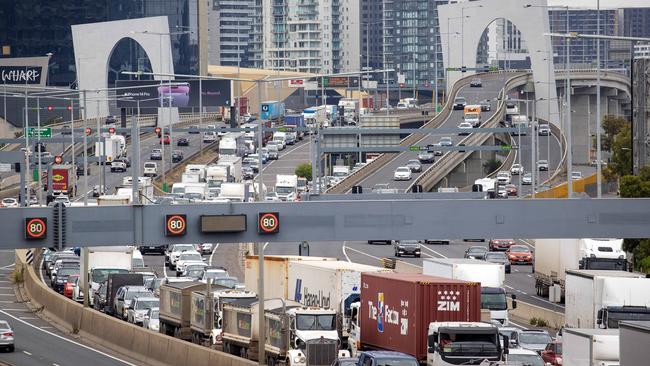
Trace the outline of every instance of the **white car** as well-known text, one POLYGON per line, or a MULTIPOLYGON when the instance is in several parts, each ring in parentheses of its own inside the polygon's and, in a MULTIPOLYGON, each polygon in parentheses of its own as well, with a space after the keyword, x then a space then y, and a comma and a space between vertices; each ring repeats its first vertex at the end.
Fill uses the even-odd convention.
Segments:
POLYGON ((509 172, 505 171, 500 171, 497 175, 497 179, 498 183, 503 185, 510 184, 511 182, 511 176, 509 172))
POLYGON ((521 180, 523 185, 531 185, 532 183, 532 173, 525 173, 522 178, 522 180, 521 180))
POLYGON ((443 137, 441 137, 439 143, 440 146, 453 146, 453 141, 451 137, 447 136, 443 137))
POLYGON ((217 141, 218 137, 217 132, 213 131, 207 131, 203 133, 203 138, 202 138, 204 143, 212 143, 217 141))
POLYGON ((458 128, 464 130, 458 134, 460 135, 468 135, 470 134, 473 127, 472 123, 468 122, 461 122, 458 126, 458 128))
POLYGON ((19 203, 17 199, 13 198, 5 198, 1 200, 0 207, 19 207, 19 203))
POLYGON ((517 348, 509 348, 509 353, 505 356, 508 363, 517 364, 536 366, 546 365, 541 357, 537 352, 525 349, 517 348))
POLYGON ((153 308, 149 308, 144 318, 143 325, 144 328, 147 329, 157 332, 159 332, 159 309, 160 308, 157 307, 153 308))
POLYGON ((153 177, 157 176, 157 164, 154 162, 145 162, 144 165, 143 171, 143 175, 146 177, 153 177))
POLYGON ((224 278, 229 277, 229 276, 228 272, 224 269, 218 268, 212 268, 204 271, 203 277, 200 281, 206 283, 208 279, 212 279, 214 280, 220 278, 224 278))
POLYGON ((212 254, 212 252, 214 249, 214 247, 212 243, 202 243, 198 245, 197 250, 198 251, 203 254, 212 254))
POLYGON ((195 245, 191 244, 176 244, 172 246, 167 259, 170 269, 174 269, 177 261, 183 251, 196 251, 195 245))
POLYGON ((126 164, 124 162, 118 161, 114 161, 111 163, 110 170, 112 172, 126 172, 127 170, 126 164))
POLYGON ((518 175, 523 174, 524 170, 523 166, 520 164, 516 163, 514 164, 513 164, 510 170, 511 175, 518 175))
POLYGON ((538 170, 541 171, 548 171, 549 167, 549 164, 547 160, 540 160, 537 162, 538 170))
POLYGON ((405 167, 399 167, 395 170, 394 175, 394 179, 395 181, 406 180, 406 181, 411 180, 412 176, 411 170, 409 167, 403 166, 405 167))
POLYGON ((267 192, 265 196, 265 201, 272 202, 281 202, 281 200, 277 194, 276 192, 267 192))
POLYGON ((185 270, 186 266, 191 263, 193 264, 198 263, 204 263, 203 258, 200 253, 195 250, 193 251, 188 251, 182 252, 175 263, 176 277, 180 277, 185 270))
POLYGON ((131 303, 127 311, 127 322, 137 325, 143 324, 146 315, 149 309, 159 307, 159 298, 153 297, 136 297, 131 303))

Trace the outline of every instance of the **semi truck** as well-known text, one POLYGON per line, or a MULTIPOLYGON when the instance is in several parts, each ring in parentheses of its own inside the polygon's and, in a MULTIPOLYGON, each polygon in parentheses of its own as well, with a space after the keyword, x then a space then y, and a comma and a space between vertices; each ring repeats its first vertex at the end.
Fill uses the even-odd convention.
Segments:
MULTIPOLYGON (((491 263, 484 261, 474 259, 454 258, 425 258, 423 261, 423 268, 422 273, 426 275, 465 281, 481 283, 481 309, 485 309, 490 311, 491 319, 497 321, 506 326, 509 324, 507 295, 503 285, 505 278, 505 269, 503 264, 491 263)), ((512 309, 516 308, 517 304, 515 294, 512 295, 512 309)))
POLYGON ((242 158, 238 156, 221 156, 218 161, 216 166, 224 167, 228 169, 228 178, 227 182, 234 183, 241 182, 242 172, 242 158))
POLYGON ((160 327, 159 329, 160 333, 184 340, 191 341, 192 335, 190 324, 191 300, 191 293, 195 291, 205 291, 206 284, 199 282, 188 281, 186 282, 171 282, 165 284, 160 287, 160 310, 159 317, 160 327))
POLYGON ((276 177, 275 191, 279 198, 283 201, 294 201, 297 196, 297 175, 282 175, 278 174, 276 177))
POLYGON ((650 278, 646 278, 644 274, 616 271, 566 270, 565 325, 572 328, 618 328, 618 321, 627 320, 650 321, 650 278))
POLYGON ((288 265, 289 276, 288 283, 289 298, 305 306, 313 306, 336 309, 343 324, 342 344, 347 344, 350 315, 350 305, 360 300, 360 293, 361 273, 368 272, 383 272, 392 273, 393 271, 389 269, 344 261, 291 261, 288 265))
POLYGON ((303 114, 305 121, 305 125, 309 128, 314 129, 318 129, 322 128, 327 124, 328 118, 326 106, 317 106, 309 108, 303 110, 303 114))
POLYGON ((121 135, 112 135, 106 138, 102 141, 95 142, 95 157, 103 157, 103 163, 110 163, 114 161, 114 160, 123 156, 125 152, 126 142, 125 137, 121 135))
POLYGON ((481 106, 479 105, 466 105, 464 109, 464 121, 467 122, 471 123, 473 127, 480 127, 481 123, 481 106))
POLYGON ((52 166, 51 170, 52 174, 51 180, 52 184, 52 194, 56 196, 59 195, 66 195, 69 197, 73 196, 74 189, 73 180, 73 176, 76 172, 73 170, 73 166, 70 164, 57 164, 52 166))
POLYGON ((223 306, 226 303, 245 298, 255 298, 256 294, 250 291, 234 290, 227 287, 212 285, 212 307, 208 306, 209 302, 207 294, 207 286, 205 291, 193 291, 191 294, 191 300, 190 325, 192 342, 203 346, 212 347, 221 344, 222 312, 223 306))
MULTIPOLYGON (((296 303, 279 299, 268 299, 262 307, 257 299, 240 299, 223 305, 223 326, 222 333, 223 351, 256 361, 259 360, 258 345, 260 340, 258 319, 260 311, 264 311, 264 317, 266 333, 264 349, 265 347, 266 364, 274 365, 279 363, 294 366, 329 366, 339 355, 339 340, 337 328, 337 316, 335 310, 312 307, 304 307, 296 303)), ((346 351, 341 353, 346 356, 346 351)))
POLYGON ((285 105, 283 102, 275 101, 266 101, 261 104, 261 110, 260 119, 265 120, 278 120, 285 115, 285 105))
POLYGON ((619 334, 618 330, 608 329, 571 329, 565 328, 563 332, 562 341, 562 364, 573 366, 604 366, 617 365, 620 357, 619 340, 619 334))
POLYGON ((551 300, 561 301, 565 295, 565 274, 567 270, 580 269, 628 271, 628 264, 626 254, 622 249, 623 239, 536 239, 535 251, 534 274, 536 292, 538 296, 548 297, 552 286, 559 286, 559 296, 551 296, 551 300))
POLYGON ((219 143, 219 157, 231 156, 238 157, 243 157, 247 150, 245 139, 245 134, 241 132, 227 132, 221 139, 219 143))
POLYGON ((338 110, 343 110, 343 116, 346 124, 356 124, 359 119, 359 99, 348 99, 344 98, 339 100, 338 105, 338 110))
POLYGON ((428 333, 427 366, 444 366, 478 364, 477 360, 482 361, 487 360, 491 364, 497 364, 507 352, 508 342, 501 342, 498 327, 492 324, 480 322, 433 322, 429 324, 428 333))
POLYGON ((351 318, 348 341, 348 345, 353 354, 365 349, 381 349, 405 353, 413 356, 423 363, 428 359, 428 332, 431 322, 480 322, 480 285, 475 282, 468 282, 410 273, 361 273, 361 301, 351 305, 350 314, 351 318))
POLYGON ((305 118, 303 114, 294 114, 285 116, 284 123, 284 127, 288 133, 292 133, 296 135, 296 140, 302 140, 305 133, 304 131, 295 131, 299 128, 305 128, 305 118))

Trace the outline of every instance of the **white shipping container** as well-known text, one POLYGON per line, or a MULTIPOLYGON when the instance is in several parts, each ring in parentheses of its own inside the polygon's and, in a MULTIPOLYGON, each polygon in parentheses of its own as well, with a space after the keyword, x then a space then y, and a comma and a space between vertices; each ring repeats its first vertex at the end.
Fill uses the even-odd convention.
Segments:
POLYGON ((505 279, 505 266, 501 264, 487 262, 475 259, 453 258, 425 258, 423 261, 423 268, 422 273, 426 275, 436 276, 446 278, 481 283, 481 287, 502 287, 505 279))
POLYGON ((618 330, 606 329, 573 329, 565 328, 562 336, 563 350, 563 364, 573 366, 598 366, 600 361, 619 361, 619 334, 618 330))

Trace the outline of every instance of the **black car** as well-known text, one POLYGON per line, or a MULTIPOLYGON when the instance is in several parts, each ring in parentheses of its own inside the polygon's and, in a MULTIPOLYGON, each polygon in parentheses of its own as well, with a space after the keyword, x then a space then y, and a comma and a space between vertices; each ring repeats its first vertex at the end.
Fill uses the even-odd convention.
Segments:
POLYGON ((61 267, 57 272, 56 277, 53 277, 51 283, 53 289, 59 293, 63 293, 64 287, 67 280, 69 276, 73 275, 77 275, 81 272, 79 267, 61 267))
POLYGON ((148 254, 149 253, 157 253, 163 255, 165 254, 165 251, 167 247, 166 245, 159 245, 157 246, 141 246, 139 247, 139 251, 144 255, 148 254))
POLYGON ((177 139, 177 146, 189 146, 189 139, 182 137, 177 139))
POLYGON ((106 117, 106 124, 113 124, 117 122, 117 117, 112 115, 106 117))
POLYGON ((465 251, 464 258, 468 258, 475 259, 484 260, 488 251, 489 250, 485 247, 481 246, 471 246, 465 251))
POLYGON ((479 78, 473 78, 470 83, 470 87, 482 87, 482 80, 479 78))
POLYGON ((183 159, 183 153, 180 151, 173 151, 172 154, 172 162, 175 163, 181 162, 183 159))
POLYGON ((86 171, 84 171, 83 165, 77 165, 76 170, 77 177, 78 176, 85 176, 86 174, 90 175, 90 166, 87 167, 86 171))
POLYGON ((454 100, 453 106, 453 110, 462 110, 464 109, 466 105, 466 101, 464 97, 456 97, 454 100))
POLYGON ((504 252, 488 252, 485 256, 485 261, 492 263, 504 264, 505 268, 505 273, 511 273, 511 266, 510 262, 508 258, 504 252))
POLYGON ((47 150, 46 144, 42 142, 37 142, 35 145, 34 151, 40 153, 46 152, 47 150))
POLYGON ((72 130, 70 126, 63 126, 61 130, 61 134, 64 135, 70 135, 72 134, 72 130))

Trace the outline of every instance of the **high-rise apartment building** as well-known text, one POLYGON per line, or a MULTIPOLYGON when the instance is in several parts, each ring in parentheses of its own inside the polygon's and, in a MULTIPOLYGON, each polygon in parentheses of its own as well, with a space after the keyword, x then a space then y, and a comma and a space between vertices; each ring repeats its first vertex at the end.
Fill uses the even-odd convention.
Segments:
POLYGON ((256 13, 255 0, 213 0, 208 12, 208 31, 209 35, 208 50, 208 58, 209 64, 228 66, 254 67, 253 52, 253 48, 254 42, 250 42, 253 34, 253 27, 256 13))

